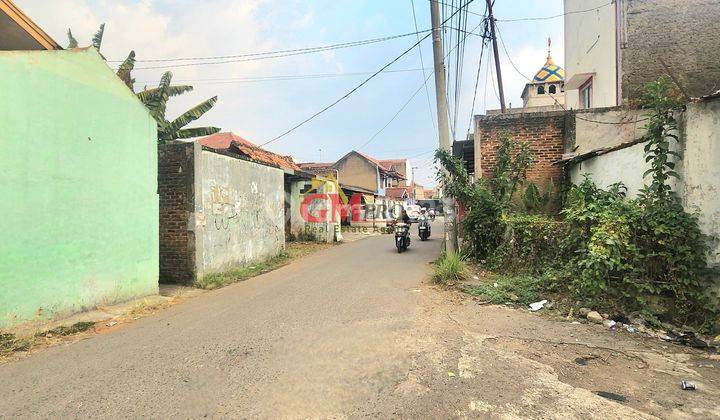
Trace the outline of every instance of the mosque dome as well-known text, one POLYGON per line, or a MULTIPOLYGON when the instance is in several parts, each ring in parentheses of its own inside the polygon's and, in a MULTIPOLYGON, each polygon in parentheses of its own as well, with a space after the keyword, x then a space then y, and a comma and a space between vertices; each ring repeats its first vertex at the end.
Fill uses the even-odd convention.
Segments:
POLYGON ((548 39, 548 54, 546 62, 542 68, 536 73, 533 79, 533 83, 555 82, 559 82, 564 81, 565 77, 564 69, 553 62, 550 51, 550 39, 548 39))

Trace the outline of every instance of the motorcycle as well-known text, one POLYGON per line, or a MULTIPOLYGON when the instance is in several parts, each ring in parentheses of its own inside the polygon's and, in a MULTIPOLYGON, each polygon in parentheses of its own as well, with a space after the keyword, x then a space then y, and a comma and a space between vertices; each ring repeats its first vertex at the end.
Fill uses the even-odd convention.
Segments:
POLYGON ((429 217, 431 221, 434 221, 435 219, 435 214, 434 210, 431 210, 429 213, 429 217))
POLYGON ((421 240, 422 241, 424 241, 428 239, 431 233, 431 228, 427 216, 424 215, 420 217, 418 227, 418 233, 421 240))
POLYGON ((409 232, 410 226, 409 224, 401 223, 397 223, 395 226, 395 242, 398 252, 401 253, 409 248, 410 242, 410 236, 409 232))

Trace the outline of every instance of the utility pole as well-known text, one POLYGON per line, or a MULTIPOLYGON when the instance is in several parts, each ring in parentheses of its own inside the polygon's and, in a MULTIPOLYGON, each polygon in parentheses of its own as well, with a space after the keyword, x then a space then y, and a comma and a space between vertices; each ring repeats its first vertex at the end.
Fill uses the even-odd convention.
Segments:
POLYGON ((506 110, 503 85, 500 65, 499 58, 497 41, 495 25, 495 20, 493 16, 492 6, 493 0, 486 0, 487 7, 488 11, 488 18, 490 27, 493 46, 494 60, 495 61, 496 73, 498 84, 499 96, 501 108, 501 112, 505 114, 506 110))
MULTIPOLYGON (((447 102, 445 78, 444 55, 442 43, 442 37, 439 6, 438 0, 430 0, 434 65, 434 75, 436 91, 437 116, 438 120, 439 142, 440 148, 451 153, 451 146, 449 134, 448 107, 447 102)), ((449 253, 457 252, 456 214, 453 199, 443 193, 444 229, 444 237, 445 251, 449 253)))

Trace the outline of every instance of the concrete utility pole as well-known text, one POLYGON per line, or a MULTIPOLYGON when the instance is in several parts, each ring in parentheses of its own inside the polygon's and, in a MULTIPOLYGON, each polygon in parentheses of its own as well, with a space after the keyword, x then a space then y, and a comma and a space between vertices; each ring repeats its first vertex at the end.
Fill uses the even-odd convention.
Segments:
POLYGON ((488 18, 490 27, 493 46, 494 60, 495 61, 496 73, 498 84, 499 96, 501 108, 501 112, 505 114, 506 110, 503 85, 499 58, 497 41, 495 25, 495 20, 493 16, 492 5, 492 0, 486 0, 487 7, 488 11, 488 18))
MULTIPOLYGON (((451 147, 450 138, 445 78, 444 57, 444 53, 442 43, 442 37, 439 6, 438 0, 430 0, 434 65, 434 75, 436 91, 437 116, 438 120, 439 140, 440 148, 451 153, 451 147)), ((456 215, 453 199, 443 194, 444 228, 444 240, 446 253, 457 252, 457 247, 456 215)))

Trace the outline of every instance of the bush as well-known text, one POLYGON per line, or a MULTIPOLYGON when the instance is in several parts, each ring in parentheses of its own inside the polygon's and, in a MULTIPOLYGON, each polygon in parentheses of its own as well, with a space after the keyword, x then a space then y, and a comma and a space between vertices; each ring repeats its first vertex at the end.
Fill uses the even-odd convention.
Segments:
POLYGON ((457 253, 443 253, 440 258, 436 262, 436 266, 432 278, 437 283, 445 285, 454 285, 463 280, 467 277, 467 270, 465 264, 461 255, 457 253))
POLYGON ((617 183, 607 191, 598 189, 587 176, 580 185, 572 187, 568 195, 566 207, 562 212, 570 226, 570 234, 565 245, 575 253, 568 263, 569 283, 570 290, 577 298, 590 303, 613 300, 628 310, 649 310, 661 320, 672 320, 695 325, 706 325, 717 315, 709 290, 711 283, 711 272, 705 260, 708 250, 708 245, 698 226, 697 217, 684 211, 678 199, 672 193, 662 198, 644 195, 637 199, 626 199, 623 186, 617 183))
POLYGON ((513 214, 501 218, 504 231, 501 242, 488 259, 489 266, 496 269, 500 268, 509 273, 540 274, 548 269, 561 266, 563 262, 567 260, 564 243, 568 230, 568 224, 545 216, 513 214))

